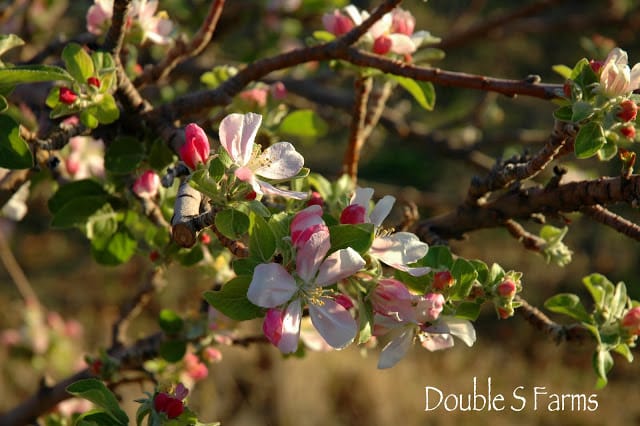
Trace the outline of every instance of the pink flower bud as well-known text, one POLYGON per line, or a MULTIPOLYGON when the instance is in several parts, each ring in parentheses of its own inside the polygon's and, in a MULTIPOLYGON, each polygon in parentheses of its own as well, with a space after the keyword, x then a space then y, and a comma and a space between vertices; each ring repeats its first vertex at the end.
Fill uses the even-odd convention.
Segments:
POLYGON ((183 413, 184 409, 184 405, 182 401, 168 394, 163 392, 156 395, 154 399, 154 407, 157 412, 161 413, 165 413, 169 419, 173 419, 179 417, 183 413))
POLYGON ((264 319, 263 326, 263 332, 266 338, 275 346, 277 346, 282 336, 283 326, 283 312, 278 309, 272 308, 268 309, 264 319))
POLYGON ((199 238, 202 243, 206 245, 210 244, 211 240, 211 239, 210 235, 206 233, 201 233, 203 234, 200 234, 199 238))
POLYGON ((362 206, 357 204, 353 204, 346 207, 342 212, 340 218, 340 224, 359 224, 365 222, 366 214, 366 209, 362 206))
POLYGON ((267 98, 268 92, 266 88, 255 88, 249 89, 244 91, 239 94, 239 97, 249 103, 259 107, 264 107, 267 103, 267 98))
POLYGON ((616 116, 623 122, 628 122, 636 119, 638 107, 634 101, 628 99, 623 101, 619 105, 619 110, 616 116))
POLYGON ((210 147, 207 135, 204 130, 194 123, 189 123, 185 129, 185 142, 179 150, 180 156, 182 160, 190 169, 195 170, 200 163, 206 163, 210 153, 210 147))
POLYGON ((397 33, 404 34, 410 36, 413 34, 415 26, 415 19, 410 12, 399 8, 395 8, 392 12, 392 18, 391 33, 397 33))
POLYGON ((384 55, 390 51, 393 43, 389 37, 382 35, 374 40, 373 48, 373 52, 380 55, 384 55))
POLYGON ((87 83, 96 87, 96 88, 100 88, 101 83, 99 79, 95 77, 90 77, 87 79, 87 83))
POLYGON ((334 10, 333 14, 324 14, 322 19, 323 23, 325 29, 336 36, 340 36, 350 31, 354 27, 354 23, 349 17, 342 15, 340 11, 334 10))
POLYGON ((432 289, 436 290, 441 291, 449 287, 453 286, 455 281, 450 271, 446 270, 444 271, 436 272, 432 284, 432 289))
POLYGON ((391 278, 380 280, 375 288, 371 298, 372 305, 375 312, 381 315, 393 318, 399 320, 410 321, 414 319, 415 315, 413 303, 413 296, 402 282, 391 278))
POLYGON ((427 322, 431 322, 436 320, 442 311, 445 303, 445 300, 443 295, 439 293, 428 293, 418 301, 416 308, 416 318, 420 323, 427 322))
POLYGON ((625 126, 621 128, 620 129, 620 133, 625 137, 630 140, 634 139, 636 134, 636 130, 634 126, 625 126))
POLYGON ((319 192, 315 191, 313 191, 308 201, 307 202, 307 206, 316 205, 320 206, 321 208, 324 204, 324 201, 322 197, 319 192))
POLYGON ((514 315, 514 311, 512 307, 505 308, 503 307, 498 307, 497 310, 498 314, 501 319, 506 319, 514 315))
POLYGON ((202 354, 204 359, 209 363, 216 363, 221 361, 222 359, 222 354, 218 349, 209 347, 204 349, 202 354))
POLYGON ((343 294, 338 294, 340 295, 335 296, 334 300, 343 307, 348 310, 349 309, 353 307, 354 305, 353 301, 347 296, 343 294))
POLYGON ((589 64, 594 73, 599 74, 605 62, 594 60, 593 59, 589 61, 589 64))
POLYGON ((208 376, 208 369, 206 365, 200 361, 198 357, 192 353, 187 353, 184 357, 185 368, 187 375, 195 381, 202 380, 208 376))
POLYGON ((506 298, 512 298, 515 294, 517 290, 516 284, 510 279, 506 279, 500 283, 497 287, 497 291, 500 296, 506 298))
POLYGON ((147 170, 140 176, 136 180, 133 185, 133 192, 137 195, 142 198, 152 198, 156 196, 158 192, 160 185, 160 178, 155 172, 151 170, 147 170))
POLYGON ((572 94, 571 85, 569 82, 565 82, 563 86, 563 93, 565 96, 565 97, 570 99, 572 94))
POLYGON ((74 103, 77 99, 77 95, 74 91, 67 87, 64 86, 60 88, 59 95, 59 101, 65 104, 70 105, 74 103))
POLYGON ((278 82, 273 83, 270 87, 271 94, 274 99, 277 100, 282 100, 286 97, 288 93, 286 87, 283 82, 278 81, 278 82))
POLYGON ((640 305, 629 310, 624 316, 621 322, 622 327, 626 329, 631 335, 640 335, 640 305))

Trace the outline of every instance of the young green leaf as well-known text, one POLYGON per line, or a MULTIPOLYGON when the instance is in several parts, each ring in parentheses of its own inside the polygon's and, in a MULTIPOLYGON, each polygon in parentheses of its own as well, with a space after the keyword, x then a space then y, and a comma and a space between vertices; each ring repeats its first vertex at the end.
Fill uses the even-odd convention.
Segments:
POLYGON ((249 250, 250 256, 255 257, 264 261, 269 261, 274 254, 276 249, 275 235, 264 218, 250 210, 249 216, 250 220, 249 233, 249 250))
POLYGON ((223 235, 230 239, 235 240, 239 238, 248 231, 250 223, 249 216, 238 210, 229 208, 218 212, 215 217, 215 226, 223 235))
POLYGON ((212 306, 230 318, 239 321, 249 320, 263 316, 263 309, 251 303, 247 297, 247 292, 252 279, 252 276, 239 276, 227 282, 220 291, 207 291, 204 295, 205 300, 212 306))
POLYGON ((582 322, 588 323, 592 323, 593 320, 584 307, 577 295, 568 293, 560 293, 562 294, 557 294, 546 300, 544 304, 545 308, 553 312, 563 314, 582 322))
POLYGON ((20 135, 19 126, 12 118, 6 115, 0 115, 0 167, 11 169, 26 169, 32 167, 33 161, 31 152, 26 142, 20 135))
POLYGON ((364 254, 368 251, 372 244, 374 239, 374 225, 370 223, 364 223, 362 224, 343 224, 332 226, 330 228, 331 252, 350 247, 359 253, 364 254))
POLYGON ((61 56, 69 73, 78 83, 86 83, 88 78, 94 76, 94 65, 91 56, 86 52, 82 46, 76 43, 70 43, 64 48, 61 56))
POLYGON ((128 417, 124 411, 119 407, 118 401, 114 394, 100 381, 96 379, 85 379, 76 382, 68 386, 66 390, 72 395, 88 400, 104 410, 114 421, 113 425, 120 425, 127 426, 129 421, 128 417))
POLYGON ((405 90, 411 94, 421 107, 428 111, 432 111, 435 105, 436 95, 433 84, 430 82, 417 81, 407 77, 403 77, 390 74, 386 74, 387 77, 394 81, 398 82, 405 90))
POLYGON ((300 137, 320 137, 326 134, 328 130, 328 125, 314 110, 297 110, 288 115, 282 121, 278 129, 280 133, 300 137))
POLYGON ((596 122, 589 122, 580 128, 575 139, 575 154, 577 158, 583 159, 588 158, 596 154, 602 148, 606 141, 602 126, 596 122))
POLYGON ((8 68, 0 68, 0 87, 5 86, 14 86, 20 84, 51 81, 72 81, 73 79, 69 73, 60 67, 48 65, 21 65, 8 68))
POLYGON ((112 173, 117 174, 126 174, 135 171, 145 157, 145 150, 143 144, 137 139, 130 137, 120 137, 111 143, 105 154, 105 168, 112 173))

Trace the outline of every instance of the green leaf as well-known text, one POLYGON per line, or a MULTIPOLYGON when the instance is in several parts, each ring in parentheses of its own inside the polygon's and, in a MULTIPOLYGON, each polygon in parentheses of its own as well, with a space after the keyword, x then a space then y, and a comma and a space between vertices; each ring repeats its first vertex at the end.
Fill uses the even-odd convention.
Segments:
POLYGON ((121 230, 109 236, 101 238, 94 238, 92 241, 92 253, 96 261, 101 264, 106 265, 113 266, 121 264, 127 261, 136 253, 137 247, 137 241, 132 237, 128 231, 124 230, 121 230))
POLYGON ((583 283, 590 293, 597 308, 601 310, 608 306, 610 300, 614 292, 614 286, 606 277, 597 273, 595 273, 583 278, 583 283))
POLYGON ((360 301, 358 310, 359 314, 358 318, 359 322, 359 331, 357 344, 362 344, 367 342, 371 339, 374 323, 374 315, 373 308, 371 304, 360 301))
POLYGON ((129 420, 127 415, 119 406, 118 400, 115 396, 101 381, 94 379, 85 379, 76 382, 70 385, 66 388, 67 392, 75 396, 88 400, 104 410, 115 421, 117 425, 128 425, 129 420))
POLYGON ((184 322, 180 316, 171 309, 163 309, 160 313, 158 318, 159 324, 162 330, 167 334, 175 334, 180 332, 183 328, 184 322))
POLYGON ((120 112, 118 107, 113 96, 108 93, 104 93, 101 100, 94 105, 95 109, 95 115, 98 120, 101 124, 108 124, 113 122, 119 118, 119 114, 120 112))
POLYGON ((209 174, 214 181, 218 183, 222 178, 225 175, 226 169, 219 156, 216 156, 209 161, 209 174))
POLYGON ((95 214, 107 204, 106 197, 99 195, 95 196, 88 196, 72 199, 65 203, 55 213, 51 225, 54 228, 84 227, 91 216, 95 214))
POLYGON ((161 343, 159 350, 159 353, 162 358, 171 363, 176 363, 183 359, 186 352, 187 346, 185 341, 181 340, 169 340, 161 343))
POLYGON ((627 305, 627 299, 628 301, 626 286, 623 282, 619 282, 615 287, 615 291, 612 298, 611 302, 609 305, 610 314, 612 318, 620 318, 627 305))
POLYGON ((152 142, 148 158, 149 165, 154 169, 159 171, 162 170, 174 162, 174 155, 165 142, 159 139, 152 142))
POLYGON ((368 251, 372 244, 375 236, 375 228, 373 224, 369 223, 365 223, 361 224, 343 224, 332 226, 330 227, 331 251, 335 251, 349 247, 351 247, 359 253, 364 254, 368 251))
POLYGON ((105 168, 112 173, 117 174, 127 174, 136 170, 145 157, 145 152, 143 144, 135 138, 125 136, 118 138, 109 146, 105 155, 105 168))
POLYGON ((472 321, 476 321, 479 316, 481 308, 481 304, 473 302, 466 302, 466 301, 459 304, 456 309, 455 317, 472 321))
POLYGON ((473 284, 478 276, 473 264, 466 260, 458 257, 454 262, 450 271, 452 275, 456 280, 455 291, 453 295, 453 300, 458 300, 463 299, 468 296, 473 284))
POLYGON ((594 111, 593 107, 589 102, 576 101, 572 106, 572 111, 571 122, 578 123, 582 121, 587 119, 593 115, 594 111))
POLYGON ((242 212, 236 209, 229 208, 218 212, 215 217, 215 226, 223 235, 232 240, 237 240, 248 231, 250 223, 249 217, 242 212))
POLYGON ((566 79, 570 78, 572 72, 571 68, 567 66, 562 64, 560 64, 552 66, 553 71, 560 75, 561 76, 566 79))
POLYGON ((607 374, 612 368, 614 363, 613 359, 611 355, 608 351, 599 349, 594 353, 593 362, 593 366, 595 371, 598 376, 598 381, 596 385, 597 389, 601 389, 606 386, 607 382, 607 374))
POLYGON ((11 169, 26 169, 32 167, 33 161, 31 152, 25 140, 20 136, 19 125, 10 117, 6 115, 0 115, 0 167, 11 169))
POLYGON ((255 268, 255 267, 261 263, 260 260, 253 258, 250 257, 246 258, 235 259, 232 264, 233 269, 236 275, 240 276, 243 275, 247 275, 252 276, 255 268))
POLYGON ((386 74, 387 77, 397 82, 407 91, 411 94, 421 107, 428 111, 432 111, 435 105, 436 95, 433 84, 430 82, 417 81, 410 78, 390 74, 386 74))
POLYGON ((429 266, 435 269, 451 269, 453 262, 453 258, 451 253, 448 247, 444 246, 434 246, 430 247, 424 260, 421 264, 423 266, 429 266))
POLYGON ((1 56, 8 51, 14 48, 19 46, 24 45, 24 41, 21 38, 14 34, 8 34, 6 35, 0 35, 0 56, 1 56))
POLYGON ((580 128, 575 139, 575 154, 577 158, 582 159, 588 158, 594 155, 602 148, 606 141, 602 126, 596 122, 589 122, 580 128))
POLYGON ((95 196, 103 197, 105 201, 108 194, 98 182, 90 179, 81 180, 72 182, 60 187, 53 197, 49 200, 48 205, 50 212, 55 215, 64 205, 76 199, 81 198, 95 196))
POLYGON ((80 83, 86 83, 89 77, 94 76, 94 65, 91 56, 86 52, 82 46, 76 43, 70 43, 63 49, 62 58, 68 71, 74 79, 80 83))
POLYGON ((210 89, 214 89, 227 80, 237 74, 237 69, 234 67, 225 65, 214 67, 211 71, 203 73, 201 76, 200 81, 204 84, 210 89))
POLYGON ((483 262, 479 260, 473 259, 468 261, 473 265, 473 266, 477 273, 478 274, 476 279, 482 284, 486 283, 487 280, 489 275, 489 269, 487 265, 483 262))
POLYGON ((633 362, 634 357, 628 345, 626 344, 618 344, 613 350, 617 353, 623 356, 629 363, 633 362))
MULTIPOLYGON (((95 108, 91 107, 80 111, 80 120, 83 125, 91 129, 97 128, 99 124, 99 120, 95 114, 96 112, 95 108)), ((63 114, 64 109, 59 109, 57 108, 52 111, 52 115, 55 112, 61 115, 65 115, 76 112, 76 108, 74 107, 67 112, 63 114)), ((64 104, 60 104, 60 106, 64 104)))
POLYGON ((203 251, 200 246, 197 245, 189 249, 180 249, 176 257, 180 264, 185 267, 192 266, 196 264, 201 261, 204 257, 203 251))
POLYGON ((571 105, 565 105, 555 110, 553 114, 556 119, 561 121, 570 122, 572 121, 573 111, 571 105))
POLYGON ((586 323, 592 323, 593 320, 584 307, 577 295, 568 293, 560 293, 562 294, 557 294, 546 300, 544 304, 545 308, 553 312, 563 314, 586 323))
POLYGON ((8 68, 0 68, 0 86, 13 86, 21 84, 40 82, 64 80, 65 81, 72 81, 73 79, 69 73, 60 67, 48 65, 21 65, 8 68))
POLYGON ((212 306, 230 318, 239 321, 249 320, 263 316, 263 309, 251 303, 247 297, 247 292, 252 279, 252 276, 239 276, 227 282, 220 291, 207 291, 204 295, 205 300, 212 306))
POLYGON ((250 256, 257 258, 263 261, 269 261, 274 254, 276 249, 276 243, 275 236, 265 219, 252 211, 249 214, 250 221, 249 230, 249 250, 250 256))
POLYGON ((597 152, 598 159, 602 161, 606 161, 610 160, 614 158, 618 152, 618 148, 615 142, 608 138, 606 138, 606 141, 602 148, 597 152))
POLYGON ((112 425, 114 422, 114 418, 104 411, 99 409, 94 409, 89 411, 88 411, 81 414, 75 419, 74 426, 103 426, 112 425))
POLYGON ((8 108, 8 103, 5 97, 1 95, 0 96, 0 113, 5 112, 8 108))
POLYGON ((284 134, 300 137, 322 137, 328 132, 328 124, 313 110, 297 110, 286 116, 280 124, 278 131, 284 134))

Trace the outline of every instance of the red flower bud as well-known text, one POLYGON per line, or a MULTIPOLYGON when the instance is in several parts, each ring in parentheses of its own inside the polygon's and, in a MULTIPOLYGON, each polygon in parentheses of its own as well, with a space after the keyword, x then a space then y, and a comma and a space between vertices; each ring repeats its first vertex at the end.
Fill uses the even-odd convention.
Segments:
POLYGON ((189 123, 185 129, 185 142, 180 149, 179 153, 182 160, 190 169, 195 170, 198 164, 206 162, 209 157, 210 151, 210 146, 206 132, 195 123, 189 123))
POLYGON ((389 52, 392 46, 392 40, 386 36, 383 35, 375 39, 373 46, 373 52, 377 54, 383 55, 389 52))
POLYGON ((454 283, 454 279, 450 271, 446 270, 447 271, 442 271, 435 273, 433 282, 432 283, 432 289, 440 291, 452 286, 454 283))
POLYGON ((506 319, 512 316, 514 312, 512 307, 511 309, 510 309, 499 307, 497 309, 499 317, 502 319, 506 319))
POLYGON ((87 83, 96 87, 97 88, 99 88, 101 84, 100 80, 96 77, 90 77, 87 79, 87 83))
POLYGON ((604 62, 602 61, 591 60, 590 59, 589 64, 594 73, 599 74, 600 71, 604 64, 604 62))
POLYGON ((63 103, 69 105, 73 104, 76 100, 78 96, 77 95, 74 91, 69 88, 65 86, 64 86, 60 88, 59 95, 59 100, 63 103))
POLYGON ((636 119, 637 113, 638 108, 635 102, 628 99, 623 101, 619 105, 619 110, 616 116, 623 122, 628 122, 636 119))
POLYGON ((160 256, 158 252, 159 251, 153 250, 149 255, 149 259, 153 262, 155 262, 160 256))
POLYGON ((351 299, 347 296, 343 294, 338 294, 340 295, 335 296, 335 301, 346 309, 351 309, 354 305, 351 299))
POLYGON ((640 306, 631 309, 625 314, 621 322, 622 327, 626 329, 631 335, 640 335, 640 306))
POLYGON ((563 86, 563 92, 566 98, 571 98, 572 91, 571 90, 571 85, 569 82, 565 82, 563 86))
POLYGON ((625 137, 630 140, 634 139, 636 134, 636 130, 634 126, 626 126, 621 128, 620 129, 620 133, 625 137))
POLYGON ((366 211, 364 207, 357 204, 353 204, 346 207, 342 212, 340 218, 340 224, 359 224, 365 222, 366 211))
POLYGON ((200 240, 203 244, 208 245, 211 241, 211 237, 206 233, 201 233, 199 237, 200 240))
POLYGON ((497 291, 498 293, 501 297, 510 298, 514 296, 517 290, 517 286, 516 285, 513 281, 509 279, 506 279, 500 283, 497 287, 497 291))
POLYGON ((256 199, 257 195, 257 193, 253 190, 249 192, 244 196, 245 200, 251 201, 256 199))
POLYGON ((179 417, 183 413, 184 409, 184 405, 182 401, 165 393, 160 393, 155 396, 154 402, 154 407, 156 411, 161 413, 165 413, 169 419, 173 419, 179 417))
POLYGON ((320 206, 321 208, 324 204, 324 201, 322 197, 319 192, 315 191, 313 191, 308 201, 307 202, 307 206, 316 205, 320 206))

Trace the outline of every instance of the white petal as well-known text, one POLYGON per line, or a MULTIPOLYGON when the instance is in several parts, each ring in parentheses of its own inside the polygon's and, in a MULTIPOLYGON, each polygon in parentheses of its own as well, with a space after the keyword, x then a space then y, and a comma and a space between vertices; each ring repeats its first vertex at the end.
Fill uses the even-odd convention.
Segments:
POLYGON ((370 215, 370 221, 377 227, 379 227, 390 212, 395 202, 395 197, 387 195, 381 199, 377 202, 373 210, 370 215))
POLYGON ((387 236, 375 238, 370 251, 371 255, 379 259, 386 264, 391 266, 398 265, 405 265, 416 262, 421 259, 427 254, 428 248, 427 244, 419 240, 416 235, 408 232, 400 232, 387 236))
POLYGON ((356 204, 364 207, 367 212, 370 206, 369 204, 374 192, 373 188, 356 188, 356 189, 350 201, 350 205, 356 204))
POLYGON ((355 337, 357 332, 357 324, 348 311, 343 306, 331 299, 327 298, 322 298, 322 304, 309 303, 309 311, 312 322, 314 326, 329 345, 337 349, 342 349, 351 343, 355 337))
POLYGON ((271 263, 256 266, 247 294, 248 299, 254 304, 262 307, 271 308, 276 307, 290 300, 297 290, 297 285, 293 277, 279 264, 271 263))
POLYGON ((259 186, 259 190, 254 189, 257 193, 261 193, 275 195, 280 196, 286 198, 290 198, 300 200, 305 200, 309 197, 309 193, 305 192, 292 191, 288 190, 280 189, 264 181, 257 179, 255 179, 256 184, 259 186))
POLYGON ((391 51, 395 53, 403 55, 406 54, 410 54, 416 51, 416 46, 411 37, 407 35, 403 34, 391 34, 387 37, 392 40, 391 51))
POLYGON ((283 322, 282 335, 280 340, 278 343, 278 347, 282 353, 292 353, 297 350, 300 333, 300 327, 302 315, 302 309, 300 300, 296 298, 286 309, 283 318, 283 322))
POLYGON ((640 63, 636 63, 631 70, 630 77, 630 90, 632 91, 637 89, 640 88, 640 63))
POLYGON ((315 283, 320 286, 324 286, 333 284, 341 280, 354 274, 364 267, 366 263, 359 253, 350 247, 336 251, 328 256, 320 266, 318 276, 315 283))
POLYGON ((372 25, 368 31, 369 35, 370 33, 374 39, 386 34, 389 33, 392 23, 392 13, 387 13, 380 19, 372 25))
POLYGON ((450 332, 454 336, 462 340, 467 346, 471 346, 475 343, 476 339, 476 334, 475 330, 470 322, 466 320, 455 318, 446 319, 450 332))
POLYGON ((404 357, 412 345, 415 332, 415 327, 405 327, 393 332, 394 338, 386 344, 381 353, 377 368, 382 369, 391 368, 404 357))
POLYGON ((262 116, 254 113, 240 114, 234 113, 225 117, 220 124, 219 131, 219 135, 221 144, 229 154, 234 161, 241 165, 246 165, 249 161, 252 154, 254 142, 257 132, 262 120, 262 116))
POLYGON ((435 351, 440 350, 447 349, 454 346, 454 342, 453 337, 449 334, 427 334, 421 338, 422 342, 422 346, 426 349, 430 351, 435 351))
MULTIPOLYGON (((344 8, 345 13, 348 15, 355 24, 355 25, 359 25, 363 22, 363 17, 358 10, 356 6, 350 4, 344 8)), ((367 12, 363 12, 363 16, 365 13, 367 12)))
POLYGON ((288 179, 297 175, 304 163, 304 159, 301 154, 297 152, 294 146, 288 142, 279 142, 267 148, 259 157, 261 164, 265 164, 254 171, 258 175, 270 179, 288 179))
POLYGON ((296 270, 301 279, 306 283, 312 283, 315 276, 322 261, 326 255, 330 247, 330 238, 328 229, 324 229, 312 235, 309 239, 301 245, 297 252, 296 259, 296 270))

